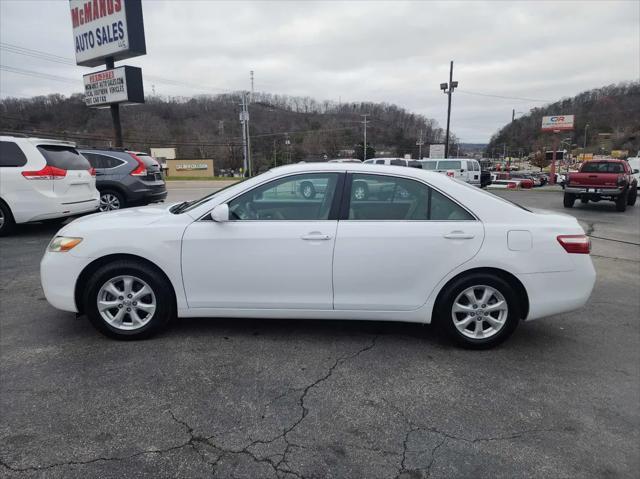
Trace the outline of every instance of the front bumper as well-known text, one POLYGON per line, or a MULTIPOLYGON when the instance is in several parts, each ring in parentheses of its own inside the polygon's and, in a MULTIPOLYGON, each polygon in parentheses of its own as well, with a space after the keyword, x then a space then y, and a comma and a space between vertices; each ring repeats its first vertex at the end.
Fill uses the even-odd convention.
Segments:
POLYGON ((77 280, 80 274, 86 266, 91 260, 87 258, 81 258, 74 256, 69 252, 63 253, 46 251, 41 261, 40 266, 41 283, 46 299, 53 307, 64 311, 75 312, 79 311, 75 301, 75 289, 77 280))
POLYGON ((565 192, 567 193, 579 195, 586 194, 590 194, 606 196, 617 196, 621 194, 625 191, 623 188, 609 188, 589 187, 585 187, 565 186, 565 192))

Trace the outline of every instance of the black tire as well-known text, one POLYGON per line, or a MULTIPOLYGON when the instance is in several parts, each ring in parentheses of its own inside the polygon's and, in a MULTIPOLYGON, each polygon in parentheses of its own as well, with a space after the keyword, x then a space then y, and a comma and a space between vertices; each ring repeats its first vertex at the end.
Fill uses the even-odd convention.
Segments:
MULTIPOLYGON (((111 211, 119 209, 126 207, 126 201, 121 193, 117 191, 113 190, 101 190, 100 193, 100 198, 99 211, 103 212, 107 211, 111 211), (117 207, 113 207, 109 207, 109 209, 102 209, 108 207, 105 205, 109 204, 109 197, 112 197, 114 202, 118 202, 117 203, 117 207)), ((111 205, 115 206, 115 203, 111 205)))
POLYGON ((353 183, 351 195, 353 200, 365 200, 369 197, 368 186, 365 182, 359 181, 353 183))
POLYGON ((574 205, 576 198, 575 194, 565 193, 564 194, 563 203, 565 208, 572 208, 574 205))
POLYGON ((628 188, 626 191, 618 196, 615 201, 616 209, 618 212, 622 212, 626 211, 629 193, 629 192, 628 188))
MULTIPOLYGON (((464 348, 475 349, 487 349, 497 346, 508 338, 515 330, 521 318, 521 307, 519 299, 513 287, 505 280, 495 275, 484 273, 475 273, 460 278, 449 285, 440 297, 436 306, 436 324, 443 331, 456 343, 464 348), (491 336, 483 339, 475 339, 464 335, 454 324, 452 309, 454 301, 464 291, 474 286, 488 286, 499 292, 507 303, 506 319, 500 329, 491 336)), ((469 326, 478 322, 487 327, 488 323, 483 319, 478 321, 472 320, 469 326)))
POLYGON ((637 185, 631 189, 628 194, 627 200, 627 204, 628 206, 632 206, 636 204, 638 193, 638 189, 637 185))
POLYGON ((0 201, 0 236, 4 236, 8 235, 13 232, 15 226, 15 222, 12 214, 9 208, 5 205, 3 201, 0 201))
MULTIPOLYGON (((93 273, 87 282, 82 296, 83 300, 84 310, 89 320, 97 330, 109 337, 122 340, 134 340, 148 338, 160 332, 164 329, 175 314, 175 302, 173 289, 166 278, 154 268, 143 263, 130 260, 118 260, 101 267, 93 273), (146 283, 151 289, 155 298, 156 308, 151 318, 140 328, 126 330, 117 328, 107 322, 98 311, 98 295, 101 289, 108 281, 124 275, 134 277, 146 283)), ((126 317, 128 313, 124 313, 126 317)))
POLYGON ((589 198, 585 196, 584 196, 580 198, 581 203, 584 204, 588 204, 589 202, 589 198))
POLYGON ((316 191, 314 186, 311 182, 307 181, 305 181, 300 184, 300 194, 306 199, 313 199, 316 195, 316 191))

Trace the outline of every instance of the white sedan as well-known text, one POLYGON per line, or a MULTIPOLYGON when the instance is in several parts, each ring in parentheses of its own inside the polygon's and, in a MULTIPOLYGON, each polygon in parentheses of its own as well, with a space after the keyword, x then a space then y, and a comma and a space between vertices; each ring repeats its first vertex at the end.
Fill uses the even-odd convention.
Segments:
POLYGON ((342 163, 302 164, 280 167, 197 200, 169 206, 152 206, 87 216, 65 226, 51 242, 41 262, 41 280, 48 302, 62 310, 85 314, 100 331, 115 338, 143 338, 160 331, 172 317, 232 317, 374 320, 438 323, 454 340, 467 347, 484 348, 498 344, 512 333, 519 322, 570 311, 585 305, 595 283, 589 239, 574 217, 526 210, 480 189, 436 173, 410 168, 342 163), (303 196, 299 186, 305 182, 327 185, 311 198, 303 196), (367 195, 353 194, 366 189, 367 195))

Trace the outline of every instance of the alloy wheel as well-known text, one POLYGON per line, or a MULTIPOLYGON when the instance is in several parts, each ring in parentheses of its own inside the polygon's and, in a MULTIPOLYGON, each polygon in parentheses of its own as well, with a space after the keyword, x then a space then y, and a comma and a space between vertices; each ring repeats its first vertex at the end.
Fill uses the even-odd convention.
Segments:
POLYGON ((353 195, 355 200, 364 200, 366 195, 365 188, 361 186, 357 186, 354 190, 354 194, 353 195))
POLYGON ((156 297, 151 287, 144 281, 134 276, 123 275, 108 279, 100 289, 97 296, 97 309, 103 320, 116 329, 128 331, 138 329, 144 326, 152 319, 157 307, 156 297))
POLYGON ((109 193, 101 194, 100 201, 100 205, 99 209, 103 212, 108 211, 120 209, 120 201, 118 197, 113 194, 109 193))
POLYGON ((508 305, 504 296, 495 288, 485 285, 477 285, 465 289, 457 296, 452 305, 451 316, 456 329, 464 336, 473 339, 487 339, 497 334, 505 325, 508 315, 508 305))
POLYGON ((304 197, 306 198, 310 198, 312 195, 312 189, 310 185, 305 185, 302 192, 304 197))
POLYGON ((0 230, 2 229, 5 223, 5 216, 3 211, 0 207, 0 230))

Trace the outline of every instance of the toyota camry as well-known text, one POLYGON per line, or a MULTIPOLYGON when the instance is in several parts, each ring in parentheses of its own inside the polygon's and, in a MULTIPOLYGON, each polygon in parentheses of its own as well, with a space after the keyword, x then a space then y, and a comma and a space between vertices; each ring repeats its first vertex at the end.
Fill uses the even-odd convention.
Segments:
POLYGON ((50 243, 41 262, 41 281, 47 300, 58 309, 86 315, 96 328, 111 337, 125 339, 149 337, 164 328, 174 317, 234 317, 400 321, 436 324, 461 346, 486 349, 508 338, 521 320, 528 321, 581 308, 589 298, 595 281, 589 239, 574 217, 540 211, 531 211, 447 176, 419 169, 347 163, 329 163, 282 166, 194 201, 164 206, 152 206, 87 216, 67 224, 50 243))

